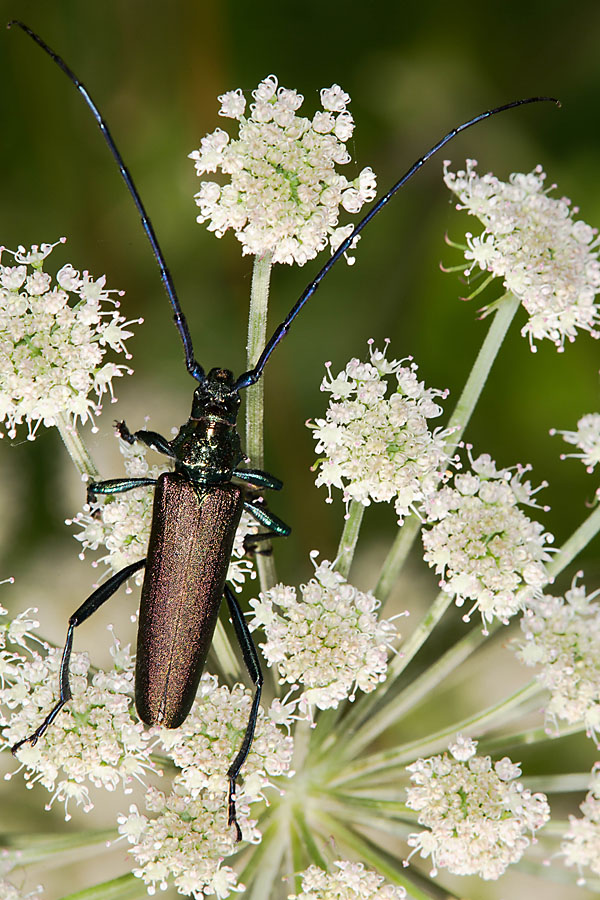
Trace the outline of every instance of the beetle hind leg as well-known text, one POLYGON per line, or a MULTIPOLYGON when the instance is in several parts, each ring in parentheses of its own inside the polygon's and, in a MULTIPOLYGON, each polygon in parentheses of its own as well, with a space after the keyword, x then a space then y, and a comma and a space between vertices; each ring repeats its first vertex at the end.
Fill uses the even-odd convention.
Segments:
POLYGON ((237 778, 250 750, 253 741, 262 690, 263 678, 258 655, 250 632, 242 611, 230 587, 226 584, 224 590, 228 605, 231 618, 247 669, 255 687, 255 692, 248 722, 242 744, 227 773, 229 780, 229 797, 228 804, 229 824, 235 826, 237 842, 243 838, 236 814, 235 795, 237 778))
POLYGON ((66 639, 61 660, 59 679, 59 699, 53 708, 40 725, 33 733, 14 744, 10 749, 14 755, 26 742, 34 746, 72 696, 69 679, 69 667, 73 641, 73 630, 84 621, 115 593, 120 586, 132 575, 145 565, 146 560, 143 559, 125 567, 97 588, 70 617, 66 639))

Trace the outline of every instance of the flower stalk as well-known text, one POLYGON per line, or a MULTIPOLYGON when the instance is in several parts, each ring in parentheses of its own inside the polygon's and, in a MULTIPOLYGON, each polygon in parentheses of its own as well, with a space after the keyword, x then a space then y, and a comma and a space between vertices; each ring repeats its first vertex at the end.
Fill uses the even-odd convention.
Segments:
MULTIPOLYGON (((248 325, 247 356, 248 369, 252 368, 257 362, 266 342, 269 290, 273 253, 267 252, 254 258, 248 325)), ((264 469, 264 381, 262 379, 245 390, 246 452, 254 468, 264 469)), ((261 552, 255 555, 255 562, 258 572, 262 591, 267 590, 275 585, 277 578, 270 542, 261 545, 261 552)))

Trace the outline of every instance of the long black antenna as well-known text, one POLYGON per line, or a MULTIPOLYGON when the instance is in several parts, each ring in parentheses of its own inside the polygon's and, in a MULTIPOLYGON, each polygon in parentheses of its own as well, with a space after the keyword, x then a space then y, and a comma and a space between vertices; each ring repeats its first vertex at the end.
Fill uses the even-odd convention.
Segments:
POLYGON ((407 171, 380 200, 373 205, 369 211, 357 224, 352 232, 341 244, 303 292, 285 319, 275 330, 265 347, 256 365, 237 379, 234 389, 239 390, 254 384, 261 376, 264 368, 274 349, 287 333, 293 321, 305 304, 316 291, 321 282, 336 263, 351 246, 355 238, 392 198, 395 194, 428 160, 459 133, 485 119, 507 110, 530 103, 549 101, 561 106, 556 98, 542 96, 517 100, 483 112, 451 130, 410 167, 407 171))
POLYGON ((192 341, 186 319, 178 299, 173 280, 151 222, 131 175, 123 160, 106 123, 97 106, 82 83, 62 58, 43 41, 40 36, 19 20, 12 20, 6 27, 16 25, 41 47, 62 70, 78 90, 94 116, 106 143, 118 166, 122 177, 132 197, 140 215, 143 228, 159 266, 162 281, 174 313, 174 321, 182 340, 188 372, 199 382, 203 382, 205 378, 204 368, 195 360, 192 341))

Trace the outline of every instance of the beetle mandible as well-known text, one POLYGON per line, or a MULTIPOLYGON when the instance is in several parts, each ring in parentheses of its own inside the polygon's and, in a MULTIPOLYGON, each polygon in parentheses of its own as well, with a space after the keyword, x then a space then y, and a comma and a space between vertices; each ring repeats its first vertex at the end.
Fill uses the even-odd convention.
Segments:
POLYGON ((235 826, 237 839, 242 839, 235 808, 236 780, 251 748, 263 683, 258 655, 242 611, 226 580, 229 559, 240 518, 244 508, 265 530, 252 537, 251 546, 275 536, 287 536, 292 529, 257 500, 257 491, 282 488, 282 482, 265 471, 248 468, 236 427, 241 391, 261 379, 265 365, 298 314, 336 262, 351 248, 359 233, 431 156, 458 134, 482 120, 514 107, 555 98, 533 97, 515 101, 483 112, 453 129, 418 159, 381 199, 372 206, 313 279, 266 344, 255 366, 236 378, 229 369, 215 368, 207 373, 196 360, 187 323, 155 232, 138 192, 105 121, 84 85, 59 55, 25 24, 16 20, 8 25, 17 25, 51 57, 79 91, 98 124, 136 206, 156 260, 184 348, 187 370, 196 382, 190 417, 171 441, 149 429, 131 432, 123 421, 118 426, 119 435, 128 443, 140 442, 172 459, 174 470, 153 478, 119 478, 89 483, 88 500, 145 486, 154 486, 153 517, 147 557, 129 565, 100 585, 70 617, 60 668, 59 699, 35 732, 12 746, 13 754, 26 742, 35 744, 71 697, 69 669, 74 629, 110 598, 127 579, 144 566, 137 645, 135 701, 138 714, 145 724, 176 728, 185 720, 193 703, 211 643, 223 596, 226 600, 245 663, 255 687, 253 702, 242 744, 229 769, 228 823, 235 826))

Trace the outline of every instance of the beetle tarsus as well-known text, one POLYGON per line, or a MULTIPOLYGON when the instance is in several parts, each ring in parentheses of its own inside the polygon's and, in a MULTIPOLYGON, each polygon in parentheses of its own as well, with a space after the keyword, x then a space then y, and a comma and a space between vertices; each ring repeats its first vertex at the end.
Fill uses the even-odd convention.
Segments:
POLYGON ((29 742, 32 747, 37 743, 38 738, 41 736, 40 729, 37 729, 33 734, 27 737, 22 739, 11 746, 11 753, 15 756, 20 748, 25 744, 29 742))
POLYGON ((241 829, 237 820, 235 800, 235 777, 230 775, 230 782, 228 806, 228 824, 234 826, 236 831, 236 842, 240 842, 242 839, 242 834, 241 829))
POLYGON ((135 442, 135 438, 124 421, 116 421, 115 424, 115 429, 120 438, 132 446, 135 442))

